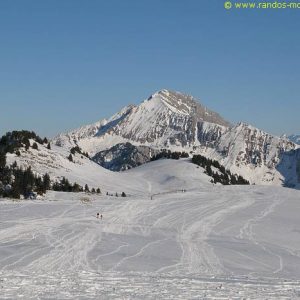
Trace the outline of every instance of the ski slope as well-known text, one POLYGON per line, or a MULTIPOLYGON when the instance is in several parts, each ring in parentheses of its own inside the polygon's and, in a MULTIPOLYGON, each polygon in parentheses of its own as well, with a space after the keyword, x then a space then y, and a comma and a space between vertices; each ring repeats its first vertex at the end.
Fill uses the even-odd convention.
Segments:
POLYGON ((300 297, 300 217, 300 191, 278 187, 254 186, 230 186, 212 185, 203 171, 187 161, 159 160, 119 174, 129 186, 133 178, 140 178, 140 184, 136 187, 130 187, 131 191, 138 190, 126 198, 97 195, 49 192, 43 200, 25 201, 0 200, 0 283, 1 299, 197 299, 296 299, 300 297), (104 215, 102 220, 96 218, 97 211, 104 215))

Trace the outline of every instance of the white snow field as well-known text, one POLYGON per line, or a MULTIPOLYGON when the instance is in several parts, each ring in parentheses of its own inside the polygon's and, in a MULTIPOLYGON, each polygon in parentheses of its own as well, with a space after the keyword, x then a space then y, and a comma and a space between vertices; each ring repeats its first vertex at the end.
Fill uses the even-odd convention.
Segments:
MULTIPOLYGON (((212 185, 202 169, 184 160, 159 160, 119 174, 115 179, 122 177, 122 186, 127 182, 131 194, 126 198, 98 195, 50 192, 41 200, 22 200, 0 199, 0 299, 300 299, 300 192, 296 190, 269 186, 230 186, 212 185), (98 212, 104 215, 102 220, 95 217, 98 212), (136 186, 134 178, 140 182, 136 186)), ((117 179, 109 187, 111 191, 119 191, 117 179)))

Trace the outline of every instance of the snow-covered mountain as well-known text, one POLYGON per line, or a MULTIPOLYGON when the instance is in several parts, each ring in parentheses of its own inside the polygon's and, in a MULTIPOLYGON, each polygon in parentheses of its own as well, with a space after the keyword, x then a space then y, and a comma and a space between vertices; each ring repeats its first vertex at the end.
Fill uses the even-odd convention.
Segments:
POLYGON ((297 162, 299 159, 299 150, 296 150, 297 146, 286 138, 278 137, 274 136, 245 123, 240 123, 235 126, 223 134, 214 148, 206 150, 208 156, 217 160, 233 172, 241 175, 252 183, 263 184, 270 184, 294 186, 298 184, 300 176, 297 173, 297 162))
POLYGON ((134 144, 141 144, 157 148, 168 147, 179 147, 186 148, 201 144, 210 145, 214 145, 215 141, 219 139, 222 133, 230 127, 230 123, 225 120, 218 114, 206 108, 196 101, 193 97, 176 92, 162 90, 154 94, 137 106, 130 105, 124 108, 118 113, 109 119, 100 121, 94 124, 82 127, 66 134, 62 134, 54 139, 56 144, 70 147, 76 144, 93 155, 118 143, 128 141, 134 144))
POLYGON ((252 183, 261 184, 270 184, 296 186, 300 184, 299 157, 299 146, 292 142, 287 137, 277 137, 244 123, 233 125, 218 114, 201 105, 196 99, 191 96, 167 90, 162 90, 155 93, 138 105, 129 105, 110 118, 80 128, 58 136, 52 142, 67 149, 77 145, 94 156, 96 161, 105 167, 116 170, 126 169, 125 163, 120 165, 120 161, 125 160, 124 155, 129 152, 124 150, 124 144, 129 143, 135 146, 146 146, 155 150, 166 149, 184 151, 191 153, 198 153, 217 160, 233 172, 241 175, 252 183), (122 144, 122 151, 115 145, 122 144), (108 163, 111 159, 119 164, 108 163))
POLYGON ((298 134, 291 134, 293 135, 289 135, 288 138, 288 139, 296 144, 300 145, 300 134, 296 135, 298 134))

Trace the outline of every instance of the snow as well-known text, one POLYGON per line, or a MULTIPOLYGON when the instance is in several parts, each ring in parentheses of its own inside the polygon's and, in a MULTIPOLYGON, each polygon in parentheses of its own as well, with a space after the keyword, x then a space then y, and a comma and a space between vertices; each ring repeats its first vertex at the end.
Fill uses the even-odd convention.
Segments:
MULTIPOLYGON (((82 163, 87 172, 82 175, 84 179, 96 183, 102 188, 102 181, 111 190, 119 186, 131 192, 130 196, 126 198, 78 193, 49 192, 43 200, 29 200, 15 201, 8 199, 0 199, 0 277, 1 299, 185 299, 295 299, 300 296, 300 246, 299 191, 280 187, 260 186, 230 186, 212 185, 202 169, 185 160, 159 160, 122 173, 113 173, 101 168, 96 172, 90 164, 82 163), (97 212, 103 213, 103 220, 95 218, 97 212)), ((74 167, 71 176, 78 176, 74 167)))
POLYGON ((289 135, 288 138, 290 140, 295 143, 295 144, 300 145, 300 135, 298 134, 291 134, 293 135, 289 135))
POLYGON ((53 142, 57 145, 64 147, 68 149, 75 146, 80 143, 81 140, 88 141, 87 145, 83 149, 92 153, 96 150, 100 151, 104 149, 99 149, 101 150, 95 149, 95 147, 99 141, 101 145, 101 140, 103 140, 103 135, 108 131, 127 115, 135 106, 133 105, 128 105, 120 110, 120 111, 108 119, 104 119, 92 124, 83 126, 66 133, 57 135, 59 136, 54 137, 53 142), (95 140, 89 141, 89 137, 97 137, 95 140), (93 145, 88 145, 91 143, 93 145))
POLYGON ((67 158, 70 153, 67 149, 53 145, 49 151, 46 147, 39 144, 39 149, 35 150, 31 148, 27 151, 21 148, 21 156, 17 156, 9 153, 7 155, 7 164, 11 165, 15 160, 20 167, 27 168, 29 165, 35 173, 41 175, 47 173, 49 174, 52 180, 58 180, 65 176, 72 183, 76 182, 82 186, 88 184, 89 188, 96 188, 100 187, 103 193, 110 192, 108 193, 116 192, 120 193, 123 191, 130 194, 132 193, 137 194, 143 190, 143 183, 134 175, 128 175, 126 178, 119 173, 110 171, 100 166, 86 157, 76 153, 73 157, 74 162, 70 162, 67 158), (127 185, 129 180, 132 185, 127 185))
POLYGON ((299 156, 296 152, 292 153, 297 147, 297 146, 285 138, 280 138, 269 134, 250 125, 241 123, 222 134, 217 147, 209 149, 205 149, 201 154, 218 161, 233 173, 238 174, 247 179, 250 183, 268 185, 281 185, 285 182, 295 187, 299 187, 299 180, 296 171, 297 160, 299 160, 299 156), (255 156, 259 161, 253 162, 255 156), (222 155, 222 151, 226 153, 226 155, 222 155))
MULTIPOLYGON (((91 157, 104 150, 108 150, 119 143, 130 143, 136 146, 144 145, 156 149, 163 149, 167 148, 173 151, 184 151, 189 153, 200 154, 218 161, 233 173, 239 174, 253 184, 275 185, 280 186, 284 185, 300 189, 299 173, 296 167, 299 163, 300 155, 300 145, 293 144, 286 136, 276 137, 250 125, 242 122, 233 126, 216 113, 203 106, 191 96, 167 90, 162 90, 157 92, 137 106, 129 105, 107 120, 103 120, 90 125, 84 126, 68 133, 60 135, 52 141, 68 149, 76 144, 89 153, 91 157)), ((297 135, 289 137, 296 142, 297 135)))
MULTIPOLYGON (((162 90, 153 94, 148 100, 144 100, 139 106, 129 106, 125 108, 108 120, 104 120, 90 125, 85 126, 54 138, 53 142, 62 146, 69 148, 77 143, 83 150, 88 152, 93 155, 100 151, 108 149, 118 143, 122 143, 129 142, 135 145, 140 145, 151 146, 157 148, 164 148, 170 143, 170 139, 178 139, 177 135, 183 135, 182 139, 189 140, 184 142, 185 149, 197 139, 193 133, 194 129, 193 125, 190 129, 192 118, 203 121, 203 117, 208 119, 203 123, 207 131, 217 129, 218 126, 222 132, 225 127, 210 122, 213 113, 205 114, 201 117, 194 111, 197 106, 199 111, 208 112, 206 108, 201 106, 197 101, 191 97, 177 92, 173 92, 166 90, 162 90)), ((183 147, 182 142, 177 140, 178 144, 177 148, 183 147)), ((213 119, 222 122, 221 117, 213 119)))

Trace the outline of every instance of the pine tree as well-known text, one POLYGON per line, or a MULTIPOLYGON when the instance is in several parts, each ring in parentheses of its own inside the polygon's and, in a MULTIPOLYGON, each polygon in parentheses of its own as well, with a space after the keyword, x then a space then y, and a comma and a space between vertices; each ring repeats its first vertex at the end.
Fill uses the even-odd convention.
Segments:
POLYGON ((95 188, 92 188, 91 192, 93 193, 97 193, 96 192, 95 188))
POLYGON ((50 141, 47 146, 47 149, 51 150, 51 148, 50 141))
POLYGON ((20 199, 20 189, 18 185, 14 184, 12 187, 12 190, 10 192, 10 196, 15 199, 20 199))
POLYGON ((36 177, 35 184, 35 191, 40 195, 44 195, 42 194, 46 193, 46 190, 44 186, 42 178, 38 177, 37 179, 36 177))
POLYGON ((122 192, 121 197, 125 197, 128 196, 124 193, 126 192, 122 192))
POLYGON ((26 140, 24 141, 25 147, 26 152, 29 148, 30 146, 30 144, 29 140, 26 140))
POLYGON ((4 152, 0 152, 0 169, 4 168, 6 165, 6 154, 4 152))
POLYGON ((212 170, 210 166, 211 165, 207 165, 206 170, 208 176, 212 176, 212 170))
MULTIPOLYGON (((4 185, 2 181, 0 181, 0 195, 2 196, 4 192, 4 185)), ((1 177, 1 179, 2 179, 2 178, 1 177)))
POLYGON ((100 188, 97 188, 96 192, 98 193, 96 194, 100 194, 101 192, 100 188))
POLYGON ((51 182, 50 177, 48 173, 46 173, 45 175, 44 173, 43 180, 43 185, 44 191, 49 190, 50 190, 50 188, 51 182))
POLYGON ((32 146, 33 149, 38 150, 38 146, 36 142, 34 142, 32 146))
POLYGON ((88 185, 86 183, 84 190, 85 192, 89 192, 90 191, 88 185))
POLYGON ((71 162, 73 162, 73 158, 71 153, 68 157, 68 160, 71 162))
POLYGON ((237 184, 237 180, 235 175, 232 175, 231 178, 231 183, 232 185, 236 185, 237 184))
POLYGON ((82 191, 82 187, 78 184, 75 182, 73 185, 72 191, 74 192, 78 192, 82 191))

